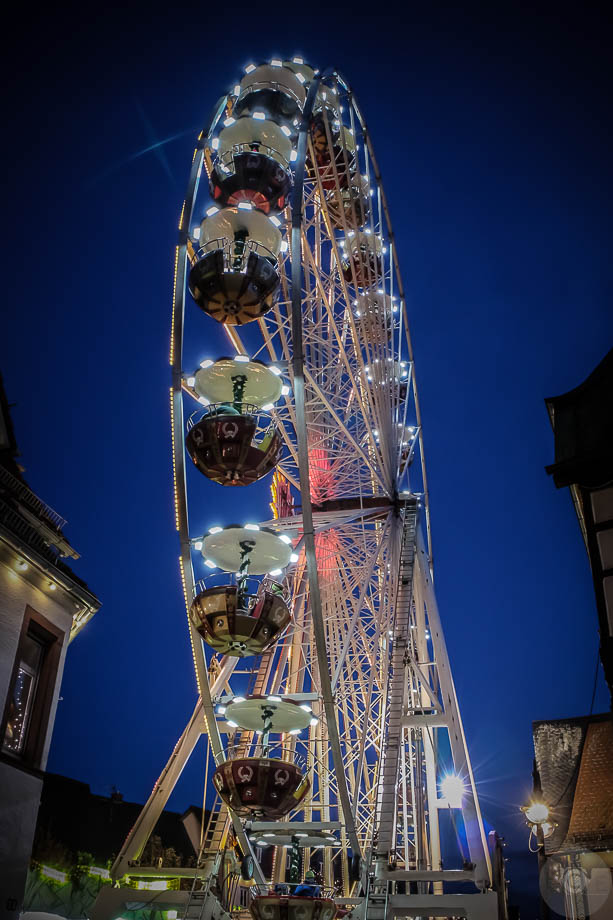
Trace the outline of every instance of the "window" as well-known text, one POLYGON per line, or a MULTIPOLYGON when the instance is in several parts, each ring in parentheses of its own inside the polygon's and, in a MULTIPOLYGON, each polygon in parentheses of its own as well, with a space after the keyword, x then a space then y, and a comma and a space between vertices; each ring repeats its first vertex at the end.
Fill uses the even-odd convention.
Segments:
POLYGON ((2 740, 2 753, 35 768, 40 768, 44 748, 64 633, 31 608, 27 606, 25 614, 11 681, 7 698, 0 736, 2 740))
POLYGON ((16 676, 8 700, 6 725, 3 744, 3 748, 6 752, 18 755, 23 753, 34 702, 42 664, 45 652, 45 646, 37 637, 28 632, 21 644, 16 676))

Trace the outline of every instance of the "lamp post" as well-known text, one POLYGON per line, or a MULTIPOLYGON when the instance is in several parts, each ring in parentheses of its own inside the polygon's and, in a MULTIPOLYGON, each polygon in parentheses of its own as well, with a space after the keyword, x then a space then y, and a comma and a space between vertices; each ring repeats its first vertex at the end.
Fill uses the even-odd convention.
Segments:
MULTIPOLYGON (((552 835, 557 824, 550 820, 550 811, 548 806, 540 800, 534 800, 521 808, 527 824, 530 828, 529 847, 530 851, 537 853, 539 876, 539 890, 541 886, 541 876, 547 861, 545 850, 545 839, 552 835), (532 836, 536 838, 537 845, 534 851, 531 846, 532 836)), ((543 920, 549 920, 551 914, 547 903, 541 893, 541 912, 543 920)))

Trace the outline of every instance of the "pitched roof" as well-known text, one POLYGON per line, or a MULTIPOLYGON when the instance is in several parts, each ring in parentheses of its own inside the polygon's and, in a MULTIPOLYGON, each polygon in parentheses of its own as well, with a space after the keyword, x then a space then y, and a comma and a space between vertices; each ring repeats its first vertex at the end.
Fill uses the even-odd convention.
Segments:
POLYGON ((543 801, 551 808, 551 817, 558 825, 552 835, 544 841, 547 855, 563 850, 598 849, 608 847, 613 841, 613 725, 611 713, 598 715, 533 723, 533 733, 537 779, 543 801))

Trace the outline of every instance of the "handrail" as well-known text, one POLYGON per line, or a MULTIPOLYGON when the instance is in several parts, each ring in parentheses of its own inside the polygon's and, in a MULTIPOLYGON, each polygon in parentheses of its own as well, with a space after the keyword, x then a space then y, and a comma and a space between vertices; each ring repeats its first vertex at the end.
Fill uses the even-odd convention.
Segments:
POLYGON ((25 503, 44 517, 46 523, 51 524, 56 530, 60 531, 66 526, 67 521, 50 507, 48 504, 41 499, 24 483, 19 480, 14 476, 4 467, 0 465, 0 483, 5 484, 10 488, 12 492, 24 499, 25 503))
POLYGON ((274 81, 258 81, 249 85, 242 90, 235 102, 235 107, 245 100, 247 96, 253 93, 267 89, 283 93, 293 99, 301 111, 303 108, 303 103, 294 91, 285 84, 274 81))
POLYGON ((291 171, 289 162, 285 156, 275 148, 257 141, 235 143, 229 148, 218 154, 213 165, 215 169, 218 164, 225 169, 229 169, 235 156, 245 153, 254 153, 266 156, 278 163, 291 175, 291 171))
POLYGON ((248 257, 251 252, 270 260, 276 268, 278 257, 267 247, 253 238, 249 238, 243 241, 236 241, 227 237, 221 237, 208 241, 197 250, 194 250, 194 254, 191 260, 192 266, 196 264, 209 253, 215 251, 223 251, 225 270, 241 271, 245 270, 248 257))
POLYGON ((268 410, 265 410, 252 403, 236 403, 231 400, 224 402, 212 403, 207 406, 195 410, 189 417, 186 425, 187 431, 192 430, 193 426, 206 417, 235 419, 234 418, 263 416, 265 420, 268 420, 268 428, 273 427, 273 420, 271 415, 268 410), (227 411, 232 408, 237 409, 238 414, 227 411))
POLYGON ((246 743, 245 742, 229 745, 220 754, 215 756, 215 761, 218 766, 233 760, 253 759, 274 760, 293 764, 303 771, 307 765, 307 757, 296 752, 292 746, 277 742, 273 742, 264 747, 260 740, 246 743))

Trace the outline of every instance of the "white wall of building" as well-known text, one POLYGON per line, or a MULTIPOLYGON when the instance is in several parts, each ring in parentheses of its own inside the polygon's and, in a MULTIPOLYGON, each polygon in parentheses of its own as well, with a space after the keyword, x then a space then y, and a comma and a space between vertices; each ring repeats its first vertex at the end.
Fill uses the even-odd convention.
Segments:
MULTIPOLYGON (((0 762, 0 919, 5 920, 17 920, 30 857, 42 787, 41 771, 45 770, 51 741, 71 625, 75 608, 73 598, 59 585, 55 591, 42 589, 31 583, 28 576, 41 582, 39 574, 31 569, 23 575, 15 569, 14 564, 19 557, 4 543, 0 565, 0 714, 4 712, 24 617, 28 606, 43 616, 64 634, 40 762, 35 770, 23 767, 17 760, 14 765, 6 758, 0 762), (16 900, 17 909, 12 906, 16 900)), ((41 583, 48 584, 48 577, 41 583)))

